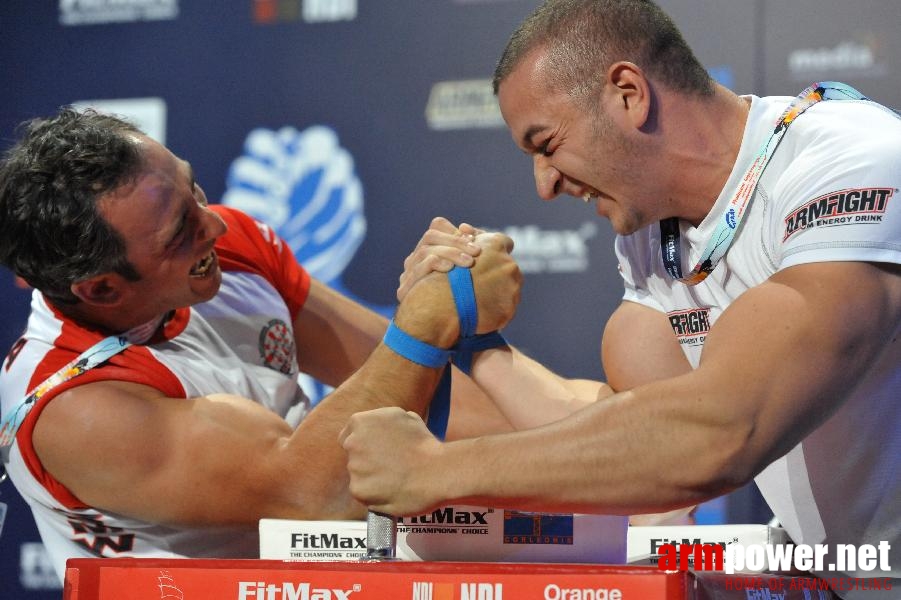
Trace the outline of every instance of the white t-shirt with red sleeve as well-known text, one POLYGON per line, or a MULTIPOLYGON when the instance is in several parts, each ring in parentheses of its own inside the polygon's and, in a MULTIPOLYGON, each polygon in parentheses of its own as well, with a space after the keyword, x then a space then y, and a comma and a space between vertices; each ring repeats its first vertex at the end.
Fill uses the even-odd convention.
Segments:
MULTIPOLYGON (((148 341, 130 346, 101 365, 47 392, 30 412, 17 434, 7 467, 11 480, 30 506, 43 541, 61 578, 67 558, 90 557, 258 557, 258 539, 253 530, 201 529, 162 526, 99 511, 84 504, 44 470, 31 445, 31 434, 43 408, 65 389, 95 381, 114 380, 141 383, 158 389, 173 401, 214 393, 230 393, 248 398, 272 410, 296 427, 310 407, 299 383, 293 324, 309 293, 310 275, 296 262, 290 248, 265 225, 234 209, 218 205, 212 207, 228 224, 228 232, 216 241, 216 250, 222 271, 222 286, 214 298, 201 304, 176 310, 148 341)), ((26 331, 8 355, 0 371, 0 395, 4 415, 33 388, 104 337, 102 333, 86 329, 64 317, 35 290, 26 331)))

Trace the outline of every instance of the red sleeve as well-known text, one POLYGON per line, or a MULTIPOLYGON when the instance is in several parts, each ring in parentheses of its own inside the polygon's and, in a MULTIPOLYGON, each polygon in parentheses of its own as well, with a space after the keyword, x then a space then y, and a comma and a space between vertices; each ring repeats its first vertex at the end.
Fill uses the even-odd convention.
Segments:
POLYGON ((284 299, 293 319, 297 317, 307 297, 311 281, 310 275, 297 261, 288 245, 268 226, 233 208, 222 205, 210 205, 211 209, 221 216, 228 226, 228 232, 217 240, 216 249, 222 270, 253 272, 263 277, 275 287, 284 299))
MULTIPOLYGON (((33 431, 40 414, 53 398, 72 388, 98 381, 125 381, 149 386, 158 389, 169 398, 186 398, 185 391, 175 376, 158 362, 147 348, 140 346, 130 346, 98 368, 87 371, 54 387, 41 396, 23 422, 16 435, 16 439, 25 464, 32 474, 57 501, 71 510, 91 508, 73 494, 46 470, 35 452, 32 441, 33 431)), ((55 349, 46 355, 34 372, 28 388, 32 389, 56 372, 75 357, 74 353, 55 349)), ((64 327, 61 338, 65 339, 84 334, 81 330, 64 327)), ((102 336, 96 335, 96 341, 102 336)))

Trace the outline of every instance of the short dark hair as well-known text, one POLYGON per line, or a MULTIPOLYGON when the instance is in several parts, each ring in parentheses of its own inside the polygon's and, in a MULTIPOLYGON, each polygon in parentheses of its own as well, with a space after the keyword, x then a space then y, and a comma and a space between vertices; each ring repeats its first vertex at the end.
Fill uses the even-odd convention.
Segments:
POLYGON ((546 71, 550 88, 565 92, 577 98, 598 87, 604 73, 616 61, 625 60, 635 63, 651 77, 661 82, 668 88, 690 94, 708 95, 713 93, 713 82, 707 71, 699 62, 670 17, 651 0, 547 0, 525 19, 512 35, 498 63, 493 80, 495 94, 504 79, 515 69, 526 55, 539 48, 546 49, 548 60, 546 71))
POLYGON ((97 211, 97 199, 134 179, 143 165, 143 157, 138 146, 127 134, 142 134, 138 128, 125 120, 91 110, 79 111, 65 107, 55 117, 26 121, 20 125, 21 139, 7 151, 0 165, 0 262, 56 303, 75 304, 79 299, 70 292, 71 284, 102 273, 116 272, 131 280, 139 279, 137 272, 127 259, 124 241, 97 211))

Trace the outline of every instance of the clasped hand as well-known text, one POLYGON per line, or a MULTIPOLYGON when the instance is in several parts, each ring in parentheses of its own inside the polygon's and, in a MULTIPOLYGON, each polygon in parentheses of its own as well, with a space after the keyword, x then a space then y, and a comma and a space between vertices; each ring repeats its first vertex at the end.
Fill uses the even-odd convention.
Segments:
MULTIPOLYGON (((457 227, 444 218, 435 218, 405 262, 397 293, 400 304, 398 315, 405 311, 406 321, 422 326, 420 331, 436 331, 444 329, 423 327, 424 321, 439 320, 457 330, 458 318, 445 273, 455 266, 471 269, 479 317, 477 331, 483 333, 501 328, 513 318, 519 300, 522 275, 511 255, 513 241, 505 234, 485 232, 465 224, 457 227)), ((394 407, 371 410, 353 415, 338 437, 348 456, 351 494, 359 501, 377 511, 397 515, 419 514, 433 508, 439 503, 453 496, 453 490, 443 488, 454 483, 433 469, 445 447, 431 434, 418 414, 394 407)))
POLYGON ((436 217, 404 263, 404 272, 400 275, 397 296, 403 308, 405 300, 413 301, 416 287, 427 285, 442 285, 447 287, 447 292, 441 294, 441 302, 430 302, 430 317, 457 321, 456 311, 445 279, 436 275, 445 273, 455 266, 471 268, 479 317, 477 332, 482 333, 502 328, 513 318, 520 298, 522 276, 518 266, 510 254, 513 248, 513 240, 504 234, 495 232, 489 233, 463 223, 458 227, 442 217, 436 217))

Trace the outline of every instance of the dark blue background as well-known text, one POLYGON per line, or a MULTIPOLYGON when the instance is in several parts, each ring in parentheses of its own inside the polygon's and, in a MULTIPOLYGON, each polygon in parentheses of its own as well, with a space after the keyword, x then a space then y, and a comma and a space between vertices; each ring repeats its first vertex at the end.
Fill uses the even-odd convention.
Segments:
MULTIPOLYGON (((565 376, 602 378, 598 355, 601 327, 621 296, 609 227, 574 200, 540 203, 533 188, 530 162, 515 148, 504 127, 431 130, 424 110, 436 82, 490 78, 499 52, 516 23, 538 3, 532 0, 361 0, 355 19, 312 24, 296 17, 302 0, 280 0, 282 17, 266 24, 254 21, 254 0, 180 0, 177 19, 64 27, 59 21, 62 1, 4 0, 0 5, 0 147, 8 146, 18 121, 55 112, 59 106, 79 100, 158 97, 167 103, 166 142, 175 153, 189 160, 211 200, 223 197, 229 165, 241 154, 245 137, 254 128, 308 127, 319 124, 332 128, 352 158, 364 191, 367 234, 342 280, 352 294, 375 306, 391 307, 402 261, 432 217, 438 215, 496 228, 538 228, 538 243, 521 242, 519 251, 541 255, 542 247, 584 231, 585 268, 573 272, 528 272, 519 317, 506 332, 509 339, 565 376)), ((896 2, 794 0, 791 4, 767 0, 662 0, 704 63, 720 81, 741 93, 794 95, 815 79, 844 80, 885 104, 901 106, 898 26, 901 22, 901 6, 896 2)), ((5 598, 59 598, 28 510, 8 481, 0 485, 0 501, 11 505, 0 543, 0 594, 5 598)), ((0 347, 9 347, 23 329, 29 297, 6 271, 0 271, 0 347)), ((708 521, 752 522, 768 518, 753 490, 746 490, 705 506, 701 517, 708 521)))

